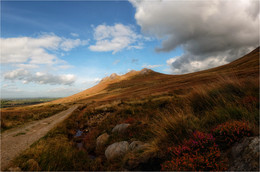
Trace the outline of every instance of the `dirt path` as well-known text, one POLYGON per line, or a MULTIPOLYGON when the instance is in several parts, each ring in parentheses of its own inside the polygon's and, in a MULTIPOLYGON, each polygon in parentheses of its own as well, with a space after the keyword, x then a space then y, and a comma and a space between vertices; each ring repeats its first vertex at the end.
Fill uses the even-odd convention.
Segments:
POLYGON ((34 121, 25 126, 19 128, 15 128, 5 132, 1 134, 1 170, 5 170, 10 164, 13 159, 17 156, 24 150, 28 148, 29 148, 29 146, 42 137, 46 135, 48 131, 49 131, 59 123, 61 122, 71 114, 79 105, 74 105, 68 109, 50 117, 43 119, 39 121, 34 121))

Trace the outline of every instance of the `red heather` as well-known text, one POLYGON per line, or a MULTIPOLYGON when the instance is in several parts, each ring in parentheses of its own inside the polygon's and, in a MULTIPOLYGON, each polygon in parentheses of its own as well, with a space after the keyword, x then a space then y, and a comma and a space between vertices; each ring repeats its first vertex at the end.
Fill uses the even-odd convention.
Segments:
POLYGON ((218 147, 215 143, 215 141, 212 135, 213 134, 208 134, 197 131, 195 132, 194 132, 191 139, 187 140, 185 140, 183 144, 175 147, 172 147, 168 148, 168 151, 172 157, 173 158, 169 161, 164 162, 161 166, 161 170, 179 171, 200 170, 226 170, 225 165, 225 164, 220 158, 220 151, 218 147))

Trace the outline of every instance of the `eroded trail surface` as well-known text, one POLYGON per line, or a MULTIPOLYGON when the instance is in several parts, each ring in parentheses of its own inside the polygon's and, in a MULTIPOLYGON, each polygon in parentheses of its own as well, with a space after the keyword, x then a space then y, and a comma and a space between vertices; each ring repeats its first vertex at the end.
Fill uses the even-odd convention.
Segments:
POLYGON ((12 129, 5 132, 1 134, 1 170, 5 170, 10 164, 13 159, 17 156, 24 150, 28 148, 32 144, 36 141, 38 140, 45 135, 54 127, 68 117, 79 105, 74 105, 68 109, 59 113, 48 118, 43 119, 39 121, 34 121, 22 127, 12 129))

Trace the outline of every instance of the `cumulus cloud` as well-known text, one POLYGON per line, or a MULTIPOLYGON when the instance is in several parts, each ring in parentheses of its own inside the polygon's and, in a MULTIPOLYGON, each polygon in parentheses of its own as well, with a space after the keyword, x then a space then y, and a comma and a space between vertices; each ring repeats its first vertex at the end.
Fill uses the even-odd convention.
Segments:
POLYGON ((158 52, 168 52, 173 50, 178 47, 182 47, 184 51, 184 54, 174 60, 168 60, 168 63, 174 73, 186 73, 208 68, 227 63, 235 59, 240 57, 254 48, 259 45, 259 1, 255 0, 247 0, 227 1, 221 0, 199 1, 184 1, 174 0, 170 1, 160 0, 151 2, 147 1, 130 0, 130 1, 136 9, 135 18, 138 24, 141 26, 142 32, 156 37, 162 41, 162 46, 155 49, 158 52))
POLYGON ((39 84, 62 85, 70 85, 74 83, 76 79, 76 77, 75 76, 71 74, 59 75, 54 75, 47 73, 42 72, 38 72, 34 73, 29 71, 25 69, 18 69, 4 73, 4 79, 6 80, 10 80, 14 81, 16 80, 20 80, 25 84, 31 82, 37 83, 39 84))
POLYGON ((103 52, 112 51, 113 54, 124 49, 132 49, 130 48, 141 49, 142 47, 142 43, 138 43, 137 41, 143 39, 143 37, 135 32, 131 26, 127 26, 122 24, 115 24, 114 26, 110 26, 103 24, 104 25, 99 25, 95 28, 94 29, 94 38, 96 41, 95 45, 88 46, 91 51, 96 51, 103 52))
POLYGON ((74 48, 81 45, 86 45, 88 42, 88 40, 73 39, 69 39, 57 36, 53 34, 46 34, 35 38, 31 37, 26 37, 4 38, 0 38, 1 44, 1 63, 24 63, 28 62, 31 64, 52 64, 57 63, 62 61, 56 55, 57 51, 69 51, 74 48))

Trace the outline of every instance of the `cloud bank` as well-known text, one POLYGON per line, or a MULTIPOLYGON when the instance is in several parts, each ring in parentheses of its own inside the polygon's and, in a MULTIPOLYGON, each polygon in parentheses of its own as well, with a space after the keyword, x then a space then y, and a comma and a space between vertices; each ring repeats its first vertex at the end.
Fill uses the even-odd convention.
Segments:
POLYGON ((247 53, 259 44, 259 0, 239 0, 235 1, 227 0, 193 1, 181 1, 177 0, 167 1, 163 0, 159 1, 145 1, 130 0, 130 1, 136 9, 135 18, 138 24, 141 28, 142 32, 156 37, 162 41, 161 47, 157 47, 154 49, 158 52, 168 52, 173 50, 178 47, 182 47, 184 51, 184 55, 168 60, 167 62, 170 66, 173 73, 187 73, 209 68, 227 63, 247 53))
POLYGON ((59 37, 53 34, 49 34, 43 35, 35 38, 31 37, 26 37, 4 38, 0 38, 1 44, 1 63, 24 63, 28 62, 31 64, 53 64, 63 61, 56 56, 59 51, 63 51, 67 52, 74 48, 83 45, 85 45, 89 42, 86 40, 74 39, 70 39, 62 37, 59 37))
POLYGON ((76 81, 76 77, 75 76, 71 74, 59 75, 53 75, 48 73, 38 72, 34 73, 24 69, 18 69, 4 73, 4 79, 13 81, 18 80, 24 81, 22 82, 25 84, 31 82, 33 82, 39 84, 61 85, 71 85, 76 81))
POLYGON ((142 48, 141 43, 137 43, 142 39, 142 36, 137 34, 130 26, 128 26, 121 24, 115 24, 114 26, 110 26, 103 24, 104 25, 99 25, 95 28, 94 29, 94 40, 96 41, 95 45, 90 45, 89 48, 91 51, 106 52, 110 51, 114 54, 124 49, 132 49, 130 48, 140 49, 142 48))

